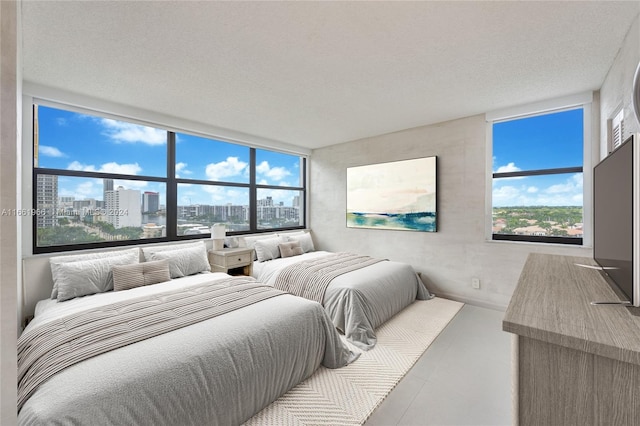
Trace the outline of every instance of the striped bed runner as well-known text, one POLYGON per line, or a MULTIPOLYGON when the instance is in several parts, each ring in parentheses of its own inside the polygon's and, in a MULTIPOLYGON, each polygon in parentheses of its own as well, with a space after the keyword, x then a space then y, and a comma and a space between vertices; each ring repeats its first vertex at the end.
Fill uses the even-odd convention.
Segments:
POLYGON ((350 253, 341 252, 324 256, 320 258, 296 263, 285 268, 279 273, 274 284, 275 288, 318 302, 322 304, 326 289, 332 280, 337 276, 386 260, 350 253))
POLYGON ((50 321, 23 333, 18 340, 18 411, 39 385, 61 370, 74 364, 97 355, 183 327, 194 324, 284 293, 269 286, 258 283, 252 277, 233 277, 211 281, 184 289, 149 295, 80 312, 50 321))

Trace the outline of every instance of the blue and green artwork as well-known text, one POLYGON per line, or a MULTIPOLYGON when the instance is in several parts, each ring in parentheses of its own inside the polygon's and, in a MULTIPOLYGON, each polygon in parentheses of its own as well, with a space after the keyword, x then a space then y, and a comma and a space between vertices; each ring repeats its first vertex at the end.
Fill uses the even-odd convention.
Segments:
POLYGON ((437 231, 436 190, 436 157, 430 157, 361 166, 347 168, 347 227, 432 232, 437 231))

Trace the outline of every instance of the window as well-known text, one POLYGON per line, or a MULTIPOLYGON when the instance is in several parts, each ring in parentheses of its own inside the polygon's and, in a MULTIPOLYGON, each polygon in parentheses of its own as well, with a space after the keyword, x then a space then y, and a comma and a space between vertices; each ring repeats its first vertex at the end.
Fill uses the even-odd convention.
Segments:
POLYGON ((35 217, 33 221, 34 253, 68 250, 209 237, 211 224, 225 223, 228 235, 274 230, 303 228, 305 224, 305 157, 260 149, 206 137, 174 132, 157 127, 42 105, 33 105, 34 130, 33 199, 35 217))
POLYGON ((492 139, 492 240, 503 240, 582 245, 585 227, 584 188, 585 140, 585 130, 589 109, 582 105, 575 105, 565 108, 548 110, 527 115, 519 115, 515 118, 490 120, 492 139))

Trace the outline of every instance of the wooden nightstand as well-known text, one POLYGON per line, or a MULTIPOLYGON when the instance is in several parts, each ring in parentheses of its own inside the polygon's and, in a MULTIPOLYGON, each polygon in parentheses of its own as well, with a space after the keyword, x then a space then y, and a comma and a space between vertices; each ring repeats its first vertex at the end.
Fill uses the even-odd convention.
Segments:
POLYGON ((208 250, 208 260, 210 264, 212 272, 222 272, 227 273, 230 275, 244 275, 251 276, 252 272, 253 258, 253 249, 249 248, 227 248, 220 250, 208 250))

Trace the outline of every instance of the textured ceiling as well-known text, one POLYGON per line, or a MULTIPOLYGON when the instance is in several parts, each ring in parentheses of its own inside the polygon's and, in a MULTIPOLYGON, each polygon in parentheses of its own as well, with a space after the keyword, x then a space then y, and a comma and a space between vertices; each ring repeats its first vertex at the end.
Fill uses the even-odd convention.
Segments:
POLYGON ((300 146, 315 148, 598 88, 602 83, 633 20, 640 11, 640 2, 493 2, 154 2, 148 1, 68 2, 23 0, 22 7, 24 81, 300 146))

